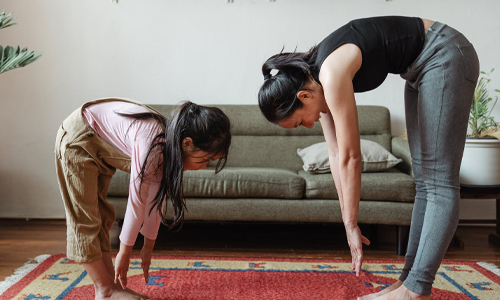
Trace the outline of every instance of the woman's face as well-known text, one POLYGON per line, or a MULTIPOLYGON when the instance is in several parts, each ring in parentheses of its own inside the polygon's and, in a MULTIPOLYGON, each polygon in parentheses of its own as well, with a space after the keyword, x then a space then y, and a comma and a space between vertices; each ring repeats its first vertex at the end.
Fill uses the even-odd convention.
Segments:
POLYGON ((301 126, 303 126, 309 129, 313 127, 315 122, 317 122, 320 118, 320 111, 318 111, 304 107, 296 110, 291 116, 284 120, 278 123, 279 126, 283 128, 295 128, 301 126))
POLYGON ((295 111, 291 116, 278 123, 279 126, 285 128, 295 128, 299 126, 303 126, 310 129, 314 126, 314 123, 318 121, 321 117, 321 113, 328 113, 329 111, 328 106, 327 106, 321 86, 317 85, 312 87, 312 89, 302 90, 297 94, 298 99, 302 102, 303 106, 295 111))

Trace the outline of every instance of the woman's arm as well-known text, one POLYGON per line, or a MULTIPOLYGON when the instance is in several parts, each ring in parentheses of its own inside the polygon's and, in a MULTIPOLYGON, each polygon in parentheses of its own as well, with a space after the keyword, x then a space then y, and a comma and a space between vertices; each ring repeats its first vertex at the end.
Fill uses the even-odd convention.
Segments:
POLYGON ((338 195, 342 213, 344 212, 344 206, 342 192, 342 188, 339 175, 338 154, 339 156, 338 150, 337 139, 336 141, 335 125, 331 113, 322 114, 320 120, 323 130, 323 132, 328 149, 330 166, 331 173, 337 190, 338 195))
POLYGON ((360 148, 360 138, 357 111, 352 80, 361 65, 362 59, 361 52, 358 47, 352 44, 344 44, 329 55, 322 66, 319 78, 323 86, 324 94, 330 113, 322 116, 322 124, 329 151, 332 174, 339 193, 339 200, 341 204, 343 222, 345 226, 353 261, 353 269, 359 274, 363 258, 362 251, 362 243, 369 244, 368 240, 361 235, 357 222, 359 206, 361 183, 361 166, 362 160, 360 148))

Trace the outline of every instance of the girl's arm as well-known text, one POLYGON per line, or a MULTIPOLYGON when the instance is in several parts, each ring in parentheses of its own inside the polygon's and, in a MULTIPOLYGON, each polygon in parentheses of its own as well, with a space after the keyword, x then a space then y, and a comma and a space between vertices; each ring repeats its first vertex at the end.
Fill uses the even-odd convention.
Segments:
POLYGON ((131 161, 131 168, 129 190, 129 194, 125 216, 120 237, 120 242, 128 246, 134 246, 138 234, 145 219, 147 208, 147 204, 151 197, 154 197, 154 192, 149 192, 151 182, 147 179, 142 182, 140 178, 138 178, 145 156, 147 152, 147 148, 136 143, 133 146, 131 161))
POLYGON ((128 246, 120 242, 120 249, 116 257, 115 262, 115 275, 114 282, 115 284, 120 283, 123 289, 125 289, 127 284, 127 274, 129 266, 130 261, 130 257, 132 250, 133 246, 128 246))
MULTIPOLYGON (((153 207, 155 197, 160 187, 161 178, 154 178, 152 175, 151 178, 147 178, 146 180, 154 182, 148 185, 148 197, 146 207, 144 214, 144 221, 140 233, 146 238, 150 240, 156 240, 160 224, 161 224, 161 218, 157 209, 157 207, 153 207)), ((143 245, 146 246, 146 244, 143 245)))
POLYGON ((120 236, 120 241, 126 245, 133 246, 136 240, 139 231, 146 237, 152 239, 156 239, 157 232, 161 221, 156 210, 149 217, 149 211, 152 202, 159 188, 159 183, 161 179, 161 169, 156 173, 156 168, 161 161, 161 153, 159 148, 155 148, 148 158, 148 162, 145 161, 148 154, 151 143, 155 136, 162 132, 161 127, 157 124, 155 120, 137 121, 129 130, 127 138, 130 142, 131 162, 129 192, 129 197, 124 222, 120 236), (146 163, 146 169, 143 180, 139 177, 142 167, 146 163))
POLYGON ((157 178, 155 182, 149 186, 149 195, 144 218, 144 222, 140 232, 144 237, 144 244, 142 249, 140 253, 141 255, 141 266, 146 283, 150 282, 149 281, 149 269, 151 262, 152 253, 160 224, 161 224, 161 219, 159 214, 156 208, 153 208, 150 214, 150 211, 153 205, 153 200, 160 186, 158 182, 161 179, 157 178))
POLYGON ((160 158, 156 155, 151 155, 148 159, 152 160, 147 164, 148 168, 142 182, 139 176, 142 166, 145 161, 153 137, 161 131, 161 128, 155 123, 136 122, 134 131, 130 129, 128 138, 132 141, 131 146, 131 172, 129 190, 129 197, 121 234, 120 235, 121 246, 115 262, 115 273, 117 277, 114 281, 119 280, 122 284, 126 283, 126 279, 131 250, 136 240, 139 231, 145 236, 145 244, 141 253, 143 268, 145 277, 147 276, 149 268, 152 249, 154 244, 161 221, 161 218, 155 208, 150 215, 149 211, 152 206, 152 202, 159 188, 159 182, 157 179, 162 176, 156 170, 157 163, 154 163, 160 158))
POLYGON ((141 257, 141 268, 143 269, 143 273, 146 284, 149 282, 149 270, 151 262, 152 252, 155 244, 155 240, 152 240, 146 237, 144 237, 144 245, 140 253, 141 257))
POLYGON ((322 123, 327 143, 330 156, 332 175, 336 184, 341 205, 343 219, 352 256, 353 266, 358 276, 360 271, 363 258, 362 249, 362 243, 369 244, 368 240, 361 235, 357 222, 359 206, 361 183, 361 167, 362 160, 360 148, 360 138, 357 111, 352 80, 361 66, 362 58, 360 49, 352 44, 344 44, 329 55, 321 67, 319 78, 323 86, 325 99, 329 108, 331 115, 327 114, 322 123))

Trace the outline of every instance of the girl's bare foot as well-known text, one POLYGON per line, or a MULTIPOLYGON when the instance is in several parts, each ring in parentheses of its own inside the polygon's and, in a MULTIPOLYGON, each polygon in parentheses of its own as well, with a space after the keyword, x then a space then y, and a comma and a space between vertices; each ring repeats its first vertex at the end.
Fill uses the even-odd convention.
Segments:
POLYGON ((400 287, 390 292, 375 298, 373 299, 376 300, 430 300, 430 295, 423 295, 417 294, 413 292, 408 289, 403 285, 400 286, 400 287))
POLYGON ((359 297, 356 299, 361 300, 369 300, 374 299, 378 297, 388 293, 400 287, 403 283, 403 281, 399 280, 398 280, 393 284, 376 293, 366 295, 362 297, 359 297))
MULTIPOLYGON (((115 278, 115 272, 114 267, 112 262, 111 253, 109 252, 103 251, 102 254, 102 260, 108 273, 111 278, 115 278)), ((138 293, 128 288, 124 289, 122 287, 120 283, 114 285, 119 289, 124 290, 127 292, 145 299, 150 299, 148 296, 138 293)))
POLYGON ((148 296, 141 294, 132 290, 128 288, 126 288, 125 291, 137 296, 141 297, 145 299, 151 299, 148 296))
POLYGON ((122 289, 117 288, 109 289, 99 289, 96 285, 95 287, 95 300, 146 300, 150 298, 148 298, 139 296, 128 292, 122 289))

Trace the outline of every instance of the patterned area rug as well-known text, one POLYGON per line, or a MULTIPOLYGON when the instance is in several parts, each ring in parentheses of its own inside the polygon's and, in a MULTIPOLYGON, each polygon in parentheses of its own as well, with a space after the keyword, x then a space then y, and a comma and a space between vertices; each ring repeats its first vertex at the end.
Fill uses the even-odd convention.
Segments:
MULTIPOLYGON (((254 259, 199 257, 155 256, 151 266, 149 282, 145 283, 142 273, 139 256, 132 256, 127 286, 154 299, 242 299, 354 299, 358 296, 378 291, 385 288, 395 282, 403 265, 398 261, 366 261, 363 265, 363 273, 358 279, 350 269, 351 263, 345 260, 281 259, 254 259)), ((27 264, 24 271, 20 270, 16 273, 28 273, 15 275, 0 284, 0 299, 30 300, 39 299, 49 300, 60 299, 94 299, 94 292, 92 282, 81 265, 69 260, 63 254, 47 257, 39 257, 31 265, 27 264)), ((446 261, 440 268, 435 282, 432 299, 469 299, 496 300, 500 299, 500 277, 475 262, 452 262, 446 261)))

